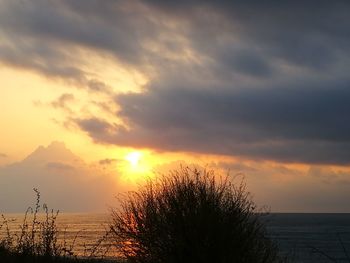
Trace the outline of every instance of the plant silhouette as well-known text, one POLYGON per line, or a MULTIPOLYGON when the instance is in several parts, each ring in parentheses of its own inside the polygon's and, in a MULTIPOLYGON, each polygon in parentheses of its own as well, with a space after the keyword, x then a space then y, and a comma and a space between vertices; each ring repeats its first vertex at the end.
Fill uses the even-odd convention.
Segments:
POLYGON ((258 212, 243 182, 237 185, 232 182, 228 177, 217 179, 213 171, 200 170, 180 167, 181 168, 148 183, 136 192, 128 193, 125 199, 121 200, 121 208, 112 210, 112 219, 111 230, 115 240, 121 251, 129 262, 142 263, 216 262, 223 263, 229 262, 242 263, 260 263, 281 262, 278 256, 277 246, 268 238, 264 225, 261 220, 262 213, 258 212))

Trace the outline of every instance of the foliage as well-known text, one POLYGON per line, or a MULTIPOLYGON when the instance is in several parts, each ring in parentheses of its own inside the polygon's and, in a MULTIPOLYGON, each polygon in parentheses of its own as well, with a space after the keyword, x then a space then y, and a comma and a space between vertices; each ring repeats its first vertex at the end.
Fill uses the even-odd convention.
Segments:
POLYGON ((112 210, 112 218, 111 231, 117 244, 124 255, 129 262, 142 263, 215 262, 224 263, 228 262, 243 263, 261 263, 280 262, 276 246, 268 237, 261 219, 262 213, 258 211, 250 196, 243 182, 237 185, 232 182, 229 177, 217 179, 213 171, 203 171, 187 168, 181 168, 153 181, 150 181, 137 192, 129 192, 125 199, 121 201, 121 208, 112 210))
POLYGON ((5 227, 6 231, 6 235, 0 242, 0 247, 9 251, 9 252, 18 254, 24 256, 35 256, 54 257, 72 253, 57 243, 58 232, 56 222, 59 211, 49 210, 46 204, 40 205, 40 192, 36 189, 34 189, 36 196, 35 208, 29 207, 25 213, 23 222, 20 226, 20 233, 11 234, 9 227, 9 221, 2 215, 3 222, 0 228, 5 227), (39 219, 39 213, 42 207, 44 213, 43 218, 39 219), (32 216, 31 222, 27 221, 30 215, 32 216))
POLYGON ((57 226, 57 218, 60 211, 49 210, 46 204, 40 205, 40 192, 35 188, 36 198, 35 208, 29 207, 25 213, 23 221, 19 227, 20 231, 11 231, 10 226, 11 220, 7 219, 4 215, 1 215, 2 223, 0 220, 0 262, 31 262, 35 263, 44 262, 63 262, 67 263, 72 262, 106 262, 102 254, 103 249, 99 247, 104 240, 103 236, 93 248, 91 252, 85 259, 79 258, 73 253, 75 239, 69 246, 64 238, 59 241, 59 236, 60 232, 57 226))

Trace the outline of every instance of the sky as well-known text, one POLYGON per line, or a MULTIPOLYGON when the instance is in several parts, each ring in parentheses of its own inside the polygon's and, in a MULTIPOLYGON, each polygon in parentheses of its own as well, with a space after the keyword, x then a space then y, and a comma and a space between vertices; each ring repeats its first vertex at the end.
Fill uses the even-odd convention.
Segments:
MULTIPOLYGON (((36 174, 53 174, 41 188, 47 199, 69 211, 105 209, 110 196, 134 186, 155 171, 165 172, 183 165, 196 165, 243 178, 257 203, 278 212, 350 212, 350 79, 348 71, 350 64, 350 4, 346 1, 287 1, 129 0, 0 0, 0 191, 2 179, 10 188, 14 186, 14 174, 26 173, 29 178, 36 174), (67 206, 67 201, 58 201, 65 193, 64 187, 54 196, 46 188, 66 173, 79 174, 69 185, 87 185, 80 189, 71 188, 84 199, 87 191, 95 191, 94 206, 67 206), (44 166, 26 162, 39 148, 47 152, 39 158, 44 166), (71 157, 52 164, 57 152, 71 157)), ((23 207, 18 197, 11 196, 14 191, 0 195, 0 208, 23 207)), ((28 180, 21 191, 30 192, 35 185, 28 180)))

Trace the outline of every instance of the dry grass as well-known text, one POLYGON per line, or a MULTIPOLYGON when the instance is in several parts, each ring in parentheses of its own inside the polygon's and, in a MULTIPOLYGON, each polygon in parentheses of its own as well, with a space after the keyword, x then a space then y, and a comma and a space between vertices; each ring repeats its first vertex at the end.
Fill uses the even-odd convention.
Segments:
POLYGON ((0 262, 11 262, 15 263, 20 262, 63 262, 109 262, 104 257, 104 249, 100 247, 105 237, 102 237, 83 259, 78 257, 74 252, 74 248, 75 238, 69 245, 65 238, 59 240, 60 233, 65 237, 65 234, 57 228, 57 218, 60 212, 48 208, 46 204, 41 205, 40 200, 40 192, 35 188, 36 200, 34 207, 29 207, 25 212, 23 221, 19 227, 20 231, 11 231, 9 226, 11 222, 3 215, 1 215, 0 231, 2 232, 2 237, 0 237, 0 262))

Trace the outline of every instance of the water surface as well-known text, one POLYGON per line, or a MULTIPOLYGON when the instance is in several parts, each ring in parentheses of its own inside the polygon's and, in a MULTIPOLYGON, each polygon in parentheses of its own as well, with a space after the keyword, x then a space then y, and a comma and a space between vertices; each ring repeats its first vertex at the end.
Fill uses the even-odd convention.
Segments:
MULTIPOLYGON (((267 224, 267 228, 272 238, 277 242, 282 254, 289 257, 292 262, 302 263, 321 262, 350 262, 349 254, 350 256, 350 214, 306 214, 284 213, 278 214, 274 213, 266 217, 267 224)), ((72 245, 73 250, 78 254, 83 256, 89 254, 96 243, 106 232, 110 219, 107 214, 75 214, 63 213, 58 216, 57 222, 61 232, 60 237, 61 241, 64 239, 67 245, 72 245)), ((10 228, 14 231, 19 231, 19 226, 23 219, 23 215, 14 214, 10 214, 6 217, 16 220, 10 223, 10 228)), ((110 250, 107 256, 114 256, 116 251, 110 250)))

